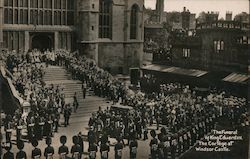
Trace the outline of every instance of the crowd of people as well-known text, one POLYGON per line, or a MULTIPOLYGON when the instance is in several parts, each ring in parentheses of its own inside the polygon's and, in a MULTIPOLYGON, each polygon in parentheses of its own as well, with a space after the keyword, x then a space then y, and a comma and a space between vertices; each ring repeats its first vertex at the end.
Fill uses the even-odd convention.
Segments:
MULTIPOLYGON (((18 127, 26 124, 30 141, 36 141, 46 136, 48 139, 53 136, 52 132, 57 131, 59 124, 60 113, 64 112, 65 123, 65 127, 68 123, 69 117, 71 113, 70 105, 66 104, 62 88, 53 85, 44 87, 42 79, 44 72, 42 62, 64 66, 71 73, 73 78, 83 81, 84 88, 88 87, 92 89, 95 95, 106 98, 116 104, 127 105, 133 108, 132 110, 121 110, 108 108, 104 110, 100 108, 97 112, 93 113, 89 121, 89 128, 88 137, 90 158, 96 158, 97 146, 100 145, 100 152, 103 159, 108 158, 108 151, 111 149, 107 138, 114 137, 117 139, 117 145, 115 146, 116 158, 121 158, 121 151, 124 145, 130 145, 130 158, 136 158, 136 149, 138 145, 137 140, 139 139, 148 140, 149 126, 156 125, 156 130, 160 129, 160 134, 157 134, 155 130, 149 131, 152 139, 149 146, 151 147, 151 158, 174 158, 189 149, 195 142, 203 137, 213 129, 220 118, 226 117, 233 127, 238 128, 243 127, 249 124, 248 119, 246 100, 245 98, 236 97, 226 93, 217 91, 212 91, 206 96, 200 96, 187 85, 183 85, 179 83, 170 83, 157 86, 159 92, 153 92, 149 89, 143 93, 140 88, 133 90, 106 71, 98 67, 94 61, 87 58, 76 53, 70 53, 65 50, 60 50, 56 52, 48 51, 37 60, 30 60, 30 57, 38 58, 31 53, 27 56, 18 56, 14 53, 8 56, 6 62, 7 67, 13 74, 13 82, 18 90, 25 98, 29 100, 32 109, 24 120, 21 115, 23 111, 17 110, 13 116, 7 116, 5 126, 9 138, 8 130, 12 120, 16 125, 17 134, 20 134, 18 127), (29 73, 28 77, 24 77, 24 73, 29 73), (124 139, 129 140, 126 144, 124 139)), ((155 88, 156 83, 149 78, 145 77, 145 81, 149 88, 155 88)), ((75 136, 73 140, 75 145, 73 149, 78 150, 78 142, 75 136)), ((79 150, 78 159, 82 151, 79 150)), ((144 83, 143 87, 147 87, 144 83)))
POLYGON ((23 134, 27 133, 27 138, 30 142, 34 139, 39 140, 43 139, 43 137, 49 137, 53 136, 53 133, 58 131, 58 127, 60 126, 60 114, 62 113, 65 119, 64 126, 67 126, 69 123, 69 118, 72 111, 72 107, 69 103, 65 103, 65 96, 64 91, 62 87, 58 85, 46 85, 43 79, 44 73, 44 68, 50 64, 55 64, 55 57, 56 53, 48 51, 44 52, 43 54, 37 50, 32 50, 26 54, 16 53, 16 51, 8 52, 4 52, 1 56, 4 62, 7 69, 11 74, 10 75, 12 82, 19 94, 30 106, 30 111, 27 113, 20 107, 13 113, 6 116, 4 120, 4 126, 6 133, 6 142, 10 142, 11 140, 13 130, 16 130, 16 138, 18 142, 22 138, 23 134))

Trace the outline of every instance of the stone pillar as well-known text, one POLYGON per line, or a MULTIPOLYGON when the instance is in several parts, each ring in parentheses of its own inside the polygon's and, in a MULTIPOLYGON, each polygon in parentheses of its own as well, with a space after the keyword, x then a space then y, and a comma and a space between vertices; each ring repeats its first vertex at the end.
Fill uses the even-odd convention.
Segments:
POLYGON ((54 32, 54 48, 52 49, 57 50, 58 48, 58 35, 59 33, 58 32, 54 32))
POLYGON ((30 41, 30 36, 28 31, 25 31, 25 38, 24 36, 25 40, 24 49, 26 53, 30 48, 32 43, 32 41, 30 41))

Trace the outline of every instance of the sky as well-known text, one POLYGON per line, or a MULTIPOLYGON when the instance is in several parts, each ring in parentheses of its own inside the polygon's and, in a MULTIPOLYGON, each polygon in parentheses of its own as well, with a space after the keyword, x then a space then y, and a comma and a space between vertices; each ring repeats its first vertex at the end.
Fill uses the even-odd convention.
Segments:
MULTIPOLYGON (((239 13, 244 12, 250 13, 249 12, 249 6, 250 0, 164 0, 165 4, 164 5, 164 10, 168 12, 175 11, 183 11, 183 7, 185 6, 191 13, 196 13, 196 16, 198 16, 200 12, 205 11, 205 12, 212 11, 217 11, 220 13, 219 17, 221 17, 225 18, 225 15, 227 11, 232 11, 234 16, 239 13)), ((145 7, 155 9, 156 0, 145 0, 145 7)))

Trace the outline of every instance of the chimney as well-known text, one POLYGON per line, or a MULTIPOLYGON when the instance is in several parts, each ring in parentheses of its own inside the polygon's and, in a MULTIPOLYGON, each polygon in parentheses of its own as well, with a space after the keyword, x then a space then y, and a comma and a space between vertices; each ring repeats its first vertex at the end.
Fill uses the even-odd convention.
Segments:
POLYGON ((228 11, 226 12, 226 16, 225 20, 228 21, 232 21, 232 12, 228 11))

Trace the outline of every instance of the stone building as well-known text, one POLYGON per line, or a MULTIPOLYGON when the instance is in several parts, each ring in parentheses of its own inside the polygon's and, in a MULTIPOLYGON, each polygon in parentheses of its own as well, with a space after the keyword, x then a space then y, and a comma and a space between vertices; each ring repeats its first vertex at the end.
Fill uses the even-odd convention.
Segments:
POLYGON ((250 28, 249 24, 235 21, 217 21, 209 22, 211 21, 197 24, 195 36, 186 36, 188 35, 180 36, 173 41, 172 42, 172 64, 182 67, 189 68, 198 68, 209 71, 216 71, 237 72, 241 72, 246 73, 248 66, 248 56, 250 40, 249 33, 250 28))
POLYGON ((30 49, 36 48, 41 50, 46 49, 61 49, 74 50, 79 49, 81 54, 84 54, 91 58, 95 59, 98 65, 114 73, 128 73, 130 67, 139 67, 141 63, 142 59, 144 33, 143 12, 143 8, 144 0, 57 0, 0 0, 0 41, 2 37, 2 47, 9 50, 14 50, 27 51, 30 49))

